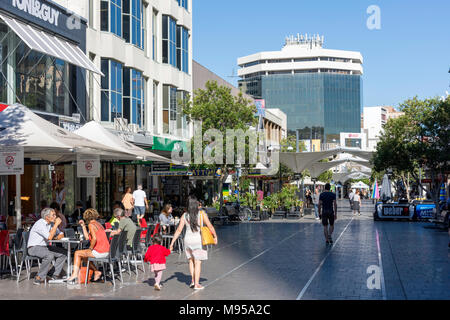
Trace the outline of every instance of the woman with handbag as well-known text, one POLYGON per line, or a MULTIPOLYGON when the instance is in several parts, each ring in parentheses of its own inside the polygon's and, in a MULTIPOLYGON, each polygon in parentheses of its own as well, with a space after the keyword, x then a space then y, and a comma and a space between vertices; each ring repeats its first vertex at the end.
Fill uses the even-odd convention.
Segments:
POLYGON ((201 263, 203 260, 207 260, 207 251, 203 249, 202 245, 211 244, 217 244, 218 240, 217 235, 214 228, 210 222, 206 214, 203 210, 199 210, 199 204, 197 200, 194 196, 190 196, 188 202, 188 211, 182 215, 179 225, 171 242, 169 250, 173 252, 173 245, 180 235, 186 225, 186 231, 184 239, 184 244, 186 255, 189 260, 189 267, 192 280, 189 288, 194 288, 194 290, 200 290, 205 288, 199 284, 201 269, 201 263), (203 223, 207 225, 203 228, 203 223), (210 238, 212 234, 213 239, 210 238))

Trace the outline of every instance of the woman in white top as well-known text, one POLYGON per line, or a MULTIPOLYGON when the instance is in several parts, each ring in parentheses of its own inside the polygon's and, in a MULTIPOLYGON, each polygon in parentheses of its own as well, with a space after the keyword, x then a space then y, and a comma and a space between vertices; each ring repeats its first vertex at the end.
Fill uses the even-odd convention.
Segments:
POLYGON ((359 216, 361 215, 360 211, 361 203, 360 191, 358 190, 356 190, 356 192, 353 197, 353 215, 354 215, 358 214, 359 216))
POLYGON ((199 210, 199 204, 197 200, 194 196, 190 196, 188 202, 188 212, 184 213, 181 219, 170 245, 170 250, 173 251, 173 245, 180 235, 186 225, 186 231, 184 239, 184 244, 186 255, 189 260, 189 267, 192 280, 189 287, 198 290, 205 288, 199 284, 201 269, 201 261, 207 259, 207 251, 202 249, 202 242, 200 226, 204 224, 207 226, 213 235, 215 244, 218 242, 217 235, 214 228, 210 222, 207 215, 203 210, 199 210))

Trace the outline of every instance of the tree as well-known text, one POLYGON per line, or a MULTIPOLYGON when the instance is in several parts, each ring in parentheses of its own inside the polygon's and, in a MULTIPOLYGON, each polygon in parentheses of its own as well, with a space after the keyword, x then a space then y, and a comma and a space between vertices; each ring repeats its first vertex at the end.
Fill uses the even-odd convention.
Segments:
POLYGON ((436 206, 436 213, 440 215, 439 206, 439 189, 444 176, 450 169, 450 96, 444 99, 436 98, 420 100, 416 97, 400 104, 400 110, 406 114, 396 119, 390 119, 385 126, 372 161, 374 165, 374 170, 379 172, 390 169, 396 175, 402 178, 405 184, 409 183, 406 175, 410 174, 422 188, 418 173, 418 168, 423 168, 426 174, 431 177, 431 194, 436 206))
MULTIPOLYGON (((201 149, 203 155, 203 150, 207 151, 211 146, 211 142, 216 142, 216 146, 209 150, 212 157, 220 155, 218 149, 226 150, 226 142, 227 130, 231 129, 235 130, 240 129, 246 131, 257 123, 257 118, 255 117, 256 107, 252 105, 250 100, 245 99, 241 93, 237 96, 233 96, 229 87, 223 86, 219 86, 216 81, 208 81, 205 86, 205 89, 199 89, 194 92, 193 100, 186 99, 183 103, 183 112, 186 116, 188 122, 197 121, 201 122, 202 126, 201 136, 204 137, 206 132, 211 129, 215 129, 219 131, 223 137, 222 144, 217 137, 211 137, 211 140, 203 139, 201 149)), ((199 166, 209 169, 213 169, 216 173, 220 168, 222 173, 218 176, 219 184, 220 207, 223 203, 223 195, 222 190, 223 184, 230 172, 236 170, 236 160, 231 163, 226 158, 226 152, 223 152, 223 156, 222 163, 206 164, 204 162, 199 166)), ((191 142, 191 151, 194 152, 196 147, 193 138, 191 142)), ((245 150, 247 160, 249 153, 249 147, 246 143, 245 150)), ((237 147, 235 143, 234 148, 236 154, 237 147)))

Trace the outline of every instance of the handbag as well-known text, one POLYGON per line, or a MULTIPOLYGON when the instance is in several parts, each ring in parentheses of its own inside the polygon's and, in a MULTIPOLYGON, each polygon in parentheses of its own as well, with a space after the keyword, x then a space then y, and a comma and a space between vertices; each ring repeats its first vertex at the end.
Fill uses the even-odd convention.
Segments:
POLYGON ((210 245, 215 244, 214 239, 211 232, 207 226, 203 226, 203 212, 201 212, 201 231, 202 245, 210 245))

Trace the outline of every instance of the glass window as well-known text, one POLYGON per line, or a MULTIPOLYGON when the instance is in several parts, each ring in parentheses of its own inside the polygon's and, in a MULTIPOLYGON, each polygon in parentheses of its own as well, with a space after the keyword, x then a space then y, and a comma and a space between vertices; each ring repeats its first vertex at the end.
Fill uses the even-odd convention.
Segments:
POLYGON ((144 80, 141 72, 130 68, 125 68, 124 73, 124 79, 123 83, 124 89, 124 117, 128 118, 128 123, 136 124, 140 127, 144 127, 145 112, 144 107, 144 96, 143 92, 144 88, 144 80))
POLYGON ((163 133, 168 135, 169 131, 169 90, 170 86, 168 85, 163 85, 163 107, 162 111, 163 119, 163 133))
POLYGON ((153 11, 152 20, 152 49, 153 47, 152 56, 153 60, 157 61, 157 42, 158 44, 157 35, 157 12, 155 11, 153 11))
POLYGON ((123 117, 123 108, 122 95, 123 67, 121 63, 108 59, 102 58, 101 61, 102 71, 105 75, 106 81, 102 81, 102 88, 101 93, 102 97, 101 104, 102 104, 101 111, 101 121, 114 121, 115 118, 119 118, 123 117))
POLYGON ((153 130, 156 134, 158 132, 157 127, 157 119, 158 93, 158 84, 157 82, 153 82, 153 130))
POLYGON ((102 0, 101 3, 100 15, 101 27, 101 31, 109 31, 109 1, 104 1, 102 0))
POLYGON ((171 17, 163 14, 163 22, 162 31, 163 37, 162 41, 163 47, 163 63, 167 63, 173 65, 171 66, 177 67, 177 56, 176 58, 177 52, 177 28, 176 21, 171 17))

